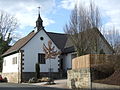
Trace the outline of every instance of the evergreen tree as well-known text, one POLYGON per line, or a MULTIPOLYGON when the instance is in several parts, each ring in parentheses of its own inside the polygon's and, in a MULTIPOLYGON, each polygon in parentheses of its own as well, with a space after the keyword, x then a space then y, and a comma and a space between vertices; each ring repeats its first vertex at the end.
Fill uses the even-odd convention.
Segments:
POLYGON ((35 67, 36 69, 36 74, 37 80, 40 76, 40 68, 39 63, 36 63, 35 67))
POLYGON ((4 52, 8 50, 10 46, 9 47, 9 43, 10 43, 12 39, 10 38, 9 38, 5 41, 2 36, 2 34, 0 34, 0 73, 2 70, 2 62, 3 64, 2 56, 1 56, 4 52))

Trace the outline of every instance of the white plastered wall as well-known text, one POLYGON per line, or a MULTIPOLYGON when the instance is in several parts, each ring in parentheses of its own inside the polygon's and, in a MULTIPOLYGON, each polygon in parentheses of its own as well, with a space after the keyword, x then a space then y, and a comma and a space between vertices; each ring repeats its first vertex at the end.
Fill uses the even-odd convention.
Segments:
MULTIPOLYGON (((46 34, 44 30, 40 30, 26 45, 21 49, 24 50, 24 59, 23 64, 24 62, 24 68, 23 72, 35 72, 35 65, 38 61, 38 53, 44 53, 43 48, 43 43, 46 45, 48 45, 48 42, 50 39, 47 34, 46 34), (44 39, 45 40, 40 40, 40 37, 43 37, 44 39)), ((58 67, 58 61, 59 59, 57 55, 56 59, 51 60, 51 68, 53 68, 53 72, 58 72, 59 65, 58 67)), ((40 64, 40 72, 49 72, 48 69, 49 71, 50 65, 49 60, 46 60, 46 64, 40 64)), ((55 50, 59 51, 59 50, 53 42, 52 41, 53 45, 54 47, 55 45, 55 50)))
POLYGON ((21 53, 16 53, 11 55, 10 55, 3 58, 3 68, 2 73, 7 73, 16 72, 20 71, 20 63, 21 57, 21 53), (16 57, 17 57, 17 64, 13 64, 13 58, 16 57), (18 63, 19 63, 19 64, 18 65, 18 63), (19 67, 18 68, 18 66, 19 66, 19 67))

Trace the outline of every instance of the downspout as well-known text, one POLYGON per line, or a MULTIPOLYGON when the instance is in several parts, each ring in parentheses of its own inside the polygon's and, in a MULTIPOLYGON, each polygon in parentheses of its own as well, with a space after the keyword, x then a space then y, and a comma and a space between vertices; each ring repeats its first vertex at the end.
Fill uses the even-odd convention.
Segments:
POLYGON ((20 64, 20 73, 19 77, 20 75, 20 79, 19 83, 22 83, 22 69, 23 57, 23 50, 20 50, 21 55, 20 64))
POLYGON ((19 59, 19 54, 18 57, 18 84, 19 82, 19 68, 20 70, 19 66, 19 62, 21 59, 22 58, 19 59))

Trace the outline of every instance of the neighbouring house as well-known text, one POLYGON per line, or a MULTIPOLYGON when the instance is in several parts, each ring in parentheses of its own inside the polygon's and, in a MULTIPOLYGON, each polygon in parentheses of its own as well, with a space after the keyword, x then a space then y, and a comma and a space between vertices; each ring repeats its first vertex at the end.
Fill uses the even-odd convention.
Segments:
MULTIPOLYGON (((3 57, 3 68, 2 73, 3 77, 7 77, 9 83, 10 82, 14 82, 18 83, 21 82, 28 81, 30 78, 35 76, 35 64, 38 63, 39 63, 40 67, 40 76, 48 76, 49 70, 52 70, 53 77, 56 78, 60 78, 61 74, 61 73, 65 72, 69 69, 71 69, 72 63, 72 59, 77 56, 76 55, 75 49, 71 43, 69 38, 67 34, 56 33, 48 32, 44 29, 43 24, 43 22, 39 13, 36 23, 36 30, 34 30, 28 34, 28 35, 23 38, 19 40, 9 49, 2 55, 3 57), (49 60, 45 60, 45 55, 43 49, 43 44, 45 44, 47 45, 49 40, 51 40, 57 51, 61 51, 62 52, 61 55, 57 56, 56 59, 52 60, 51 58, 52 67, 50 68, 49 69, 50 62, 49 64, 49 60)), ((111 54, 113 53, 113 49, 111 47, 100 32, 98 30, 97 33, 99 33, 101 42, 100 48, 107 54, 111 54)))

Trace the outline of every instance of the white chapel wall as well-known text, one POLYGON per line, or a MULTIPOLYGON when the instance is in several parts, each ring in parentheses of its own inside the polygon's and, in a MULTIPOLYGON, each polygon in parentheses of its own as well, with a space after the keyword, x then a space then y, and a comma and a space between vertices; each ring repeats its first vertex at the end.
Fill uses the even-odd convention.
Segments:
POLYGON ((20 68, 17 67, 21 64, 18 64, 19 63, 21 59, 21 53, 16 53, 11 55, 10 55, 3 58, 3 68, 2 73, 7 73, 16 72, 20 71, 20 68), (17 64, 15 64, 13 64, 13 58, 14 58, 17 57, 17 64))
MULTIPOLYGON (((43 43, 46 45, 48 45, 48 42, 50 39, 46 33, 42 30, 38 32, 35 37, 34 37, 21 49, 24 50, 24 68, 23 72, 35 72, 35 65, 38 61, 38 53, 44 53, 43 48, 43 43), (45 40, 40 40, 40 37, 43 37, 44 39, 45 40)), ((46 60, 46 64, 40 64, 40 72, 48 72, 50 64, 49 66, 49 60, 46 60)), ((58 62, 59 58, 58 57, 54 60, 51 60, 51 65, 53 69, 53 72, 58 72, 58 62)), ((58 49, 54 43, 53 42, 53 46, 55 46, 55 50, 59 50, 58 49)))

